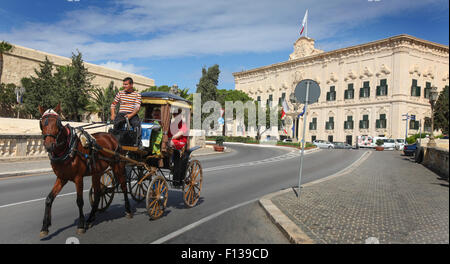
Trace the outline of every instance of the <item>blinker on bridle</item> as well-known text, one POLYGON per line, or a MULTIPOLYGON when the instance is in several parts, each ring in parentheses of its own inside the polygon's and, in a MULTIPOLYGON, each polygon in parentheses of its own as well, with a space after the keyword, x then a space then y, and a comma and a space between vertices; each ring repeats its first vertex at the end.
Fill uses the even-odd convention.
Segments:
POLYGON ((57 123, 58 131, 59 132, 55 135, 53 134, 43 134, 43 140, 44 140, 49 136, 55 138, 55 140, 60 136, 63 127, 60 119, 58 115, 52 114, 46 114, 40 118, 40 127, 41 131, 43 131, 43 127, 47 126, 49 118, 55 118, 57 123), (42 121, 44 121, 44 125, 42 125, 42 121))

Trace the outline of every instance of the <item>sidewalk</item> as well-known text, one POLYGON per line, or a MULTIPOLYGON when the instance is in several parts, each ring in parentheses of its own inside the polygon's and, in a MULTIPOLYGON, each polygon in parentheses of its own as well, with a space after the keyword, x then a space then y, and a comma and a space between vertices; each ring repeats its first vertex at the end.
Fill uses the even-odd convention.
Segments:
MULTIPOLYGON (((0 178, 10 177, 14 176, 35 174, 42 173, 48 173, 53 172, 51 167, 49 157, 44 157, 37 160, 29 160, 19 159, 16 161, 4 161, 0 162, 0 178)), ((206 148, 201 148, 195 151, 190 155, 193 157, 198 157, 207 155, 224 154, 229 153, 232 151, 230 148, 226 148, 224 152, 217 152, 211 147, 204 147, 206 148)))
POLYGON ((381 152, 371 151, 369 155, 347 171, 324 180, 302 185, 300 200, 296 195, 298 190, 288 189, 264 197, 259 201, 272 220, 287 236, 293 243, 348 244, 380 243, 384 244, 399 243, 403 244, 408 243, 420 244, 431 243, 449 243, 449 183, 422 165, 413 162, 410 158, 403 156, 397 151, 385 151, 381 152))

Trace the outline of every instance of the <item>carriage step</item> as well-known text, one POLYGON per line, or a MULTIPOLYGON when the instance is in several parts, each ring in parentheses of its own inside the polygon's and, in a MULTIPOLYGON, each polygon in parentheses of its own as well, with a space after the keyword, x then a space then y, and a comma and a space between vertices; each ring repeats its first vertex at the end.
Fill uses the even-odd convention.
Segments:
POLYGON ((131 146, 122 146, 122 149, 126 151, 130 151, 138 153, 140 155, 147 155, 148 153, 147 151, 141 150, 137 147, 131 146))

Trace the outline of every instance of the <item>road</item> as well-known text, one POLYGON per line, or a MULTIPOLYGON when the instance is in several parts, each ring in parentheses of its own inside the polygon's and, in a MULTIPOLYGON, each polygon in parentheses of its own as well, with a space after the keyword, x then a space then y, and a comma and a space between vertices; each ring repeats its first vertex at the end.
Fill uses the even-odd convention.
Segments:
MULTIPOLYGON (((289 243, 276 227, 272 225, 256 202, 260 197, 276 191, 298 185, 299 152, 290 148, 273 148, 244 145, 228 145, 233 151, 228 154, 199 157, 203 168, 204 180, 201 198, 196 207, 188 209, 183 204, 181 190, 170 190, 165 215, 158 220, 150 221, 145 210, 145 203, 130 202, 135 211, 133 219, 127 219, 124 215, 123 194, 117 194, 113 202, 106 212, 98 215, 94 226, 82 235, 76 235, 76 226, 78 214, 74 184, 69 182, 55 200, 52 209, 52 224, 48 238, 40 239, 39 235, 44 211, 44 200, 51 188, 55 179, 54 174, 44 174, 33 176, 0 180, 0 243, 65 243, 68 237, 77 237, 81 243, 289 243)), ((343 169, 355 161, 363 154, 364 150, 322 150, 306 155, 302 180, 305 183, 325 177, 343 169)), ((88 215, 90 208, 87 192, 85 190, 85 198, 84 214, 88 215)), ((91 178, 85 178, 84 189, 89 190, 91 178)))

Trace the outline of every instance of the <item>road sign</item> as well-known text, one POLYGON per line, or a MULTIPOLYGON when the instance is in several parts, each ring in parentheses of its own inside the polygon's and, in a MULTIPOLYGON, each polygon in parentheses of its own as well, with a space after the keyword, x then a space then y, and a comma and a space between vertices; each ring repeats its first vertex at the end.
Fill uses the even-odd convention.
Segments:
POLYGON ((224 123, 224 119, 225 118, 221 117, 218 119, 218 123, 221 125, 225 124, 224 123))
POLYGON ((304 104, 304 108, 303 112, 304 114, 303 123, 303 131, 302 146, 300 162, 299 178, 298 191, 298 198, 300 199, 302 173, 304 156, 305 139, 305 135, 307 118, 307 108, 308 104, 311 104, 317 102, 320 95, 320 88, 318 84, 314 81, 310 79, 306 79, 299 82, 296 87, 294 93, 297 101, 304 104))
POLYGON ((313 80, 309 79, 305 79, 305 80, 300 81, 297 85, 294 92, 296 98, 299 102, 305 104, 307 100, 309 104, 311 104, 318 101, 318 99, 320 95, 320 88, 318 84, 318 83, 313 80), (309 90, 307 95, 307 93, 308 83, 309 85, 309 90))

